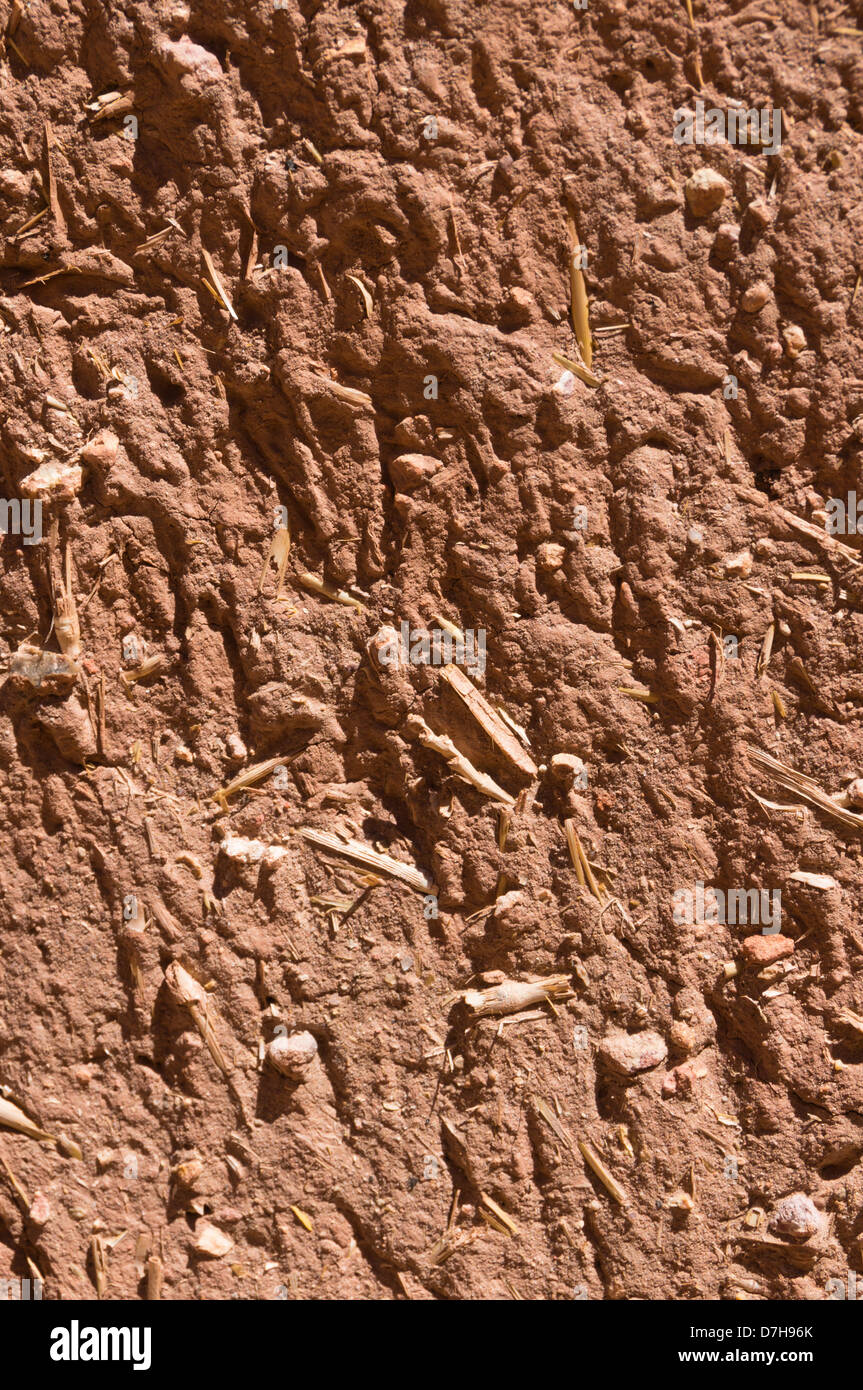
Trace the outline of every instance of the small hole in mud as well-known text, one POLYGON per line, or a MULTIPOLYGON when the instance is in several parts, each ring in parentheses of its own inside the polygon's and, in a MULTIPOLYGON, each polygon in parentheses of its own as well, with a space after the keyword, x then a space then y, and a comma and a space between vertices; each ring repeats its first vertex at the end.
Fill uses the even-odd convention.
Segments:
POLYGON ((148 377, 152 391, 166 408, 178 405, 185 398, 185 389, 181 384, 173 382, 167 374, 158 368, 151 365, 148 369, 148 377))
POLYGON ((220 64, 224 69, 229 49, 229 45, 227 41, 219 37, 210 35, 202 36, 190 29, 189 36, 197 45, 214 55, 218 60, 220 64))
POLYGON ((781 477, 781 470, 771 466, 759 467, 760 459, 756 459, 753 464, 756 471, 754 482, 756 489, 762 492, 769 498, 775 500, 778 496, 778 484, 781 477))
POLYGON ((363 833, 370 838, 377 838, 388 845, 398 834, 397 829, 390 823, 374 817, 368 817, 362 822, 363 833))
POLYGON ((618 70, 610 73, 607 80, 610 87, 618 94, 622 95, 629 91, 632 80, 632 73, 628 70, 618 70))
POLYGON ((827 1181, 833 1181, 847 1175, 856 1165, 860 1159, 859 1152, 855 1152, 840 1161, 819 1167, 820 1176, 827 1181))

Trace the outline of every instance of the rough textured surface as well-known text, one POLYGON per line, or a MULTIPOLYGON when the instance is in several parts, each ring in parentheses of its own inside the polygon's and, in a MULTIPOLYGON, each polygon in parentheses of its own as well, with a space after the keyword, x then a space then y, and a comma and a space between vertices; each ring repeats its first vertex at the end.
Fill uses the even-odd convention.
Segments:
POLYGON ((863 1080, 859 830, 817 811, 749 765, 748 750, 762 747, 834 794, 861 773, 863 589, 853 558, 794 528, 857 484, 863 435, 859 256, 863 75, 858 6, 695 4, 695 30, 682 3, 481 4, 460 0, 162 4, 56 0, 12 12, 0 70, 0 463, 5 496, 45 495, 44 539, 2 541, 2 635, 0 1085, 41 1127, 80 1145, 84 1158, 4 1130, 0 1187, 0 1277, 42 1271, 46 1297, 94 1297, 93 1236, 105 1247, 108 1298, 142 1298, 148 1257, 163 1260, 165 1298, 825 1298, 826 1281, 861 1269, 863 1080), (432 667, 375 662, 381 627, 423 629, 437 615, 486 641, 482 693, 526 732, 540 775, 534 792, 432 667), (748 924, 675 920, 674 894, 701 884, 779 890, 790 959, 743 962, 748 924), (778 154, 673 143, 674 110, 700 95, 710 105, 775 103, 787 117, 778 154), (564 973, 573 996, 519 1019, 466 1019, 457 991, 564 973), (568 210, 584 247, 597 388, 554 364, 571 357, 568 210), (419 891, 316 848, 298 828, 342 833, 435 879, 438 917, 419 891), (826 1226, 804 1262, 767 1231, 792 1193, 812 1199, 826 1226), (648 1031, 664 1039, 650 1070, 622 1078, 596 1065, 603 1039, 648 1031), (413 735, 417 715, 517 803, 510 814, 457 775, 456 764, 413 735), (311 1033, 318 1056, 297 1081, 262 1060, 270 1041, 311 1033), (683 189, 706 166, 727 181, 722 206, 694 218, 683 189), (82 638, 53 621, 66 553, 82 638), (579 883, 561 826, 572 818, 602 901, 579 883), (278 519, 293 537, 281 598, 274 559, 260 583, 278 519), (284 761, 220 806, 213 792, 266 758, 284 761), (164 983, 175 959, 209 992, 181 1004, 164 983), (586 1142, 629 1198, 622 1206, 581 1159, 586 1142), (299 585, 307 571, 365 606, 348 606, 299 585), (835 877, 830 894, 789 880, 798 869, 835 877), (286 853, 221 853, 227 834, 286 853))

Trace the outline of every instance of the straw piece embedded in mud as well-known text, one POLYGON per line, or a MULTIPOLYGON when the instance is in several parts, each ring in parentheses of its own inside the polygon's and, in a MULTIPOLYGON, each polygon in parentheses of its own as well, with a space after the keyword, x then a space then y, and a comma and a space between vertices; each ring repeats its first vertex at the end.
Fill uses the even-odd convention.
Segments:
POLYGON ((169 217, 165 217, 169 225, 158 232, 153 234, 135 248, 132 254, 136 255, 159 246, 173 232, 182 230, 179 224, 169 217))
POLYGON ((552 1016, 543 1009, 532 1009, 523 1011, 513 1015, 509 1015, 501 1018, 499 1026, 500 1031, 507 1027, 523 1023, 540 1021, 548 1023, 552 1016))
POLYGON ((529 737, 524 729, 516 723, 502 706, 499 705, 494 708, 496 713, 510 731, 517 739, 523 747, 529 750, 531 746, 529 737))
POLYGON ((157 1255, 151 1255, 146 1264, 146 1292, 145 1296, 147 1301, 156 1301, 161 1300, 164 1276, 164 1269, 162 1261, 157 1255))
POLYGON ((750 762, 785 790, 794 793, 849 828, 863 831, 863 817, 844 808, 812 779, 760 750, 752 749, 749 753, 750 762))
POLYGON ((16 241, 27 233, 48 214, 50 210, 47 205, 38 212, 25 221, 20 228, 10 235, 10 240, 16 241))
POLYGON ((589 321, 589 309, 586 285, 580 262, 582 250, 578 236, 574 217, 570 212, 566 218, 571 242, 570 263, 570 291, 572 324, 585 366, 589 371, 592 364, 592 342, 589 321))
POLYGON ((44 284, 62 275, 72 275, 81 273, 76 266, 67 266, 63 265, 44 274, 30 279, 23 283, 22 288, 32 287, 38 285, 44 284))
POLYGON ((587 888, 598 901, 602 902, 602 893, 597 883, 591 867, 579 837, 574 819, 570 817, 564 821, 564 828, 572 862, 575 869, 579 885, 587 888))
POLYGON ((707 699, 707 704, 713 700, 723 681, 725 674, 725 654, 724 645, 715 631, 711 628, 708 638, 710 650, 711 668, 711 681, 707 699))
POLYGON ((835 1017, 835 1022, 843 1024, 859 1034, 863 1034, 863 1018, 858 1014, 849 1008, 846 1007, 839 1010, 835 1017))
POLYGON ((447 1230, 444 1234, 427 1253, 425 1258, 434 1266, 442 1265, 459 1249, 474 1242, 478 1238, 479 1228, 453 1228, 447 1230))
POLYGON ((291 545, 290 531, 288 527, 279 527, 272 538, 262 569, 257 591, 258 595, 262 593, 266 577, 271 563, 275 564, 277 571, 277 579, 275 593, 276 600, 281 597, 285 573, 291 545))
POLYGON ((54 141, 53 132, 50 122, 44 121, 44 136, 46 171, 46 195, 50 212, 54 220, 63 233, 66 229, 66 224, 58 199, 56 181, 52 157, 52 148, 54 141))
POLYGON ((690 27, 696 39, 696 45, 693 62, 695 73, 697 90, 702 91, 704 84, 700 52, 698 45, 697 31, 694 18, 691 0, 685 0, 685 3, 690 27))
POLYGON ((770 693, 775 713, 778 719, 785 720, 788 716, 788 711, 784 701, 780 693, 774 689, 771 689, 770 693))
POLYGON ((457 273, 461 278, 464 263, 464 259, 455 211, 451 198, 450 200, 449 211, 454 242, 455 254, 453 261, 456 267, 457 273))
POLYGON ((790 874, 789 881, 796 882, 824 891, 829 891, 840 887, 836 880, 830 875, 820 874, 799 870, 790 874))
POLYGON ((778 506, 773 509, 773 515, 778 516, 794 531, 814 541, 830 553, 838 555, 856 565, 863 563, 863 554, 835 538, 824 529, 793 514, 783 507, 778 506))
POLYGON ((522 772, 531 779, 539 775, 536 765, 507 726, 466 674, 452 664, 442 667, 441 676, 462 700, 473 717, 480 725, 498 749, 522 772))
POLYGON ((275 756, 245 769, 223 787, 219 788, 212 797, 224 810, 228 809, 227 800, 232 794, 256 783, 261 780, 277 767, 285 763, 284 757, 275 756))
POLYGON ((578 1139, 578 1147, 586 1163, 616 1202, 623 1206, 627 1206, 629 1202, 626 1192, 613 1176, 589 1143, 578 1139))
POLYGON ((291 1205, 290 1209, 298 1222, 307 1232, 312 1233, 314 1229, 314 1224, 312 1219, 308 1214, 303 1211, 296 1205, 291 1205))
POLYGON ((567 819, 564 823, 564 828, 570 854, 571 861, 575 870, 579 886, 583 888, 587 886, 581 849, 572 819, 567 819))
POLYGON ((105 1246, 101 1237, 97 1234, 92 1236, 90 1243, 90 1257, 92 1265, 94 1282, 98 1299, 103 1299, 107 1293, 108 1285, 107 1260, 105 1246))
POLYGON ((54 578, 53 555, 49 561, 49 574, 54 615, 54 630, 62 652, 68 659, 75 660, 81 655, 80 629, 73 584, 72 553, 71 544, 66 543, 63 572, 60 578, 54 578))
POLYGON ((759 677, 763 674, 771 658, 775 631, 775 623, 771 622, 765 634, 762 645, 756 665, 756 675, 759 677))
POLYGON ((166 659, 161 652, 148 657, 136 668, 121 672, 122 679, 127 686, 132 686, 154 675, 161 673, 166 659))
POLYGON ((113 90, 99 96, 93 101, 86 104, 86 108, 90 115, 90 120, 94 123, 109 118, 115 118, 130 112, 134 110, 134 101, 131 94, 113 90))
POLYGON ((318 831, 308 827, 301 827, 299 833, 304 839, 318 847, 343 856, 369 869, 399 879, 423 894, 437 894, 437 885, 415 866, 406 864, 387 855, 373 850, 354 840, 344 841, 334 834, 318 831))
POLYGON ((754 800, 764 808, 775 811, 795 815, 798 820, 804 820, 808 813, 804 808, 796 805, 789 805, 781 804, 760 796, 748 786, 744 786, 744 791, 754 800))
POLYGON ((159 897, 151 897, 147 904, 149 911, 168 943, 174 943, 181 938, 182 933, 179 925, 159 897))
POLYGON ((0 1165, 6 1177, 13 1195, 23 1214, 27 1217, 31 1204, 31 1199, 15 1175, 7 1161, 2 1147, 0 1147, 0 1165))
POLYGON ((325 301, 329 302, 332 298, 332 294, 320 261, 315 261, 315 266, 321 285, 325 301))
POLYGON ((555 975, 536 981, 521 982, 509 979, 483 990, 469 989, 463 992, 461 996, 463 1002, 475 1018, 515 1013, 534 1005, 571 998, 573 994, 567 975, 555 975))
POLYGON ((501 1232, 511 1237, 518 1235, 519 1229, 516 1224, 500 1206, 486 1192, 481 1192, 477 1209, 481 1218, 501 1232))
POLYGON ((458 641, 464 642, 465 635, 462 629, 447 619, 436 613, 431 613, 430 621, 436 623, 438 627, 458 641))
POLYGON ((597 387, 601 385, 601 380, 581 363, 562 353, 554 351, 551 359, 558 365, 571 372, 591 387, 597 387))
POLYGON ((824 587, 829 587, 832 582, 830 576, 821 572, 811 571, 796 571, 791 574, 790 578, 792 582, 809 583, 815 584, 824 587))
POLYGON ((318 375, 315 379, 323 384, 342 400, 348 403, 365 407, 372 407, 374 403, 370 395, 358 389, 344 386, 328 377, 318 375))
POLYGON ((298 582, 306 589, 345 606, 350 606, 361 612, 367 611, 367 606, 344 590, 338 588, 310 573, 302 573, 297 576, 298 582))
POLYGON ((515 807, 515 798, 498 785, 493 778, 477 769, 458 749, 448 736, 436 734, 420 716, 411 716, 405 721, 404 730, 409 737, 418 737, 423 745, 443 757, 453 773, 483 794, 509 807, 515 807))
POLYGON ((618 691, 623 694, 646 704, 659 704, 659 697, 647 689, 638 687, 629 687, 619 686, 618 691))
POLYGON ((0 1125, 19 1132, 39 1141, 57 1143, 57 1138, 38 1127, 19 1107, 0 1095, 0 1125))
POLYGON ((232 320, 238 321, 238 317, 212 259, 208 251, 202 247, 201 254, 210 276, 217 297, 229 314, 232 320))
POLYGON ((544 1099, 538 1096, 532 1098, 535 1110, 556 1136, 571 1152, 575 1153, 575 1142, 572 1136, 558 1118, 544 1099))
POLYGON ((245 281, 251 280, 257 263, 258 249, 258 235, 257 228, 250 213, 243 208, 243 214, 251 232, 249 244, 243 267, 242 278, 245 281))
POLYGON ((175 961, 168 966, 165 972, 165 983, 176 1001, 188 1010, 212 1058, 219 1070, 226 1077, 230 1077, 231 1069, 219 1044, 209 1014, 209 997, 204 989, 184 967, 175 961))
POLYGON ((360 292, 365 312, 365 317, 371 318, 374 305, 373 298, 366 286, 357 276, 347 273, 346 278, 352 282, 360 292))

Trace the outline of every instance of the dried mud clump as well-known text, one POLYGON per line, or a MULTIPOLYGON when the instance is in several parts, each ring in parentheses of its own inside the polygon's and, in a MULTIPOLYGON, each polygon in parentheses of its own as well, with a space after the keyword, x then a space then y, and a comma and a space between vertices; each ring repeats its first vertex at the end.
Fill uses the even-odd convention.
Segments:
POLYGON ((0 708, 0 1279, 41 1278, 46 1299, 821 1299, 863 1265, 863 930, 861 924, 863 565, 858 498, 863 429, 859 7, 700 5, 398 3, 245 4, 27 5, 0 13, 0 601, 3 675, 0 708))

